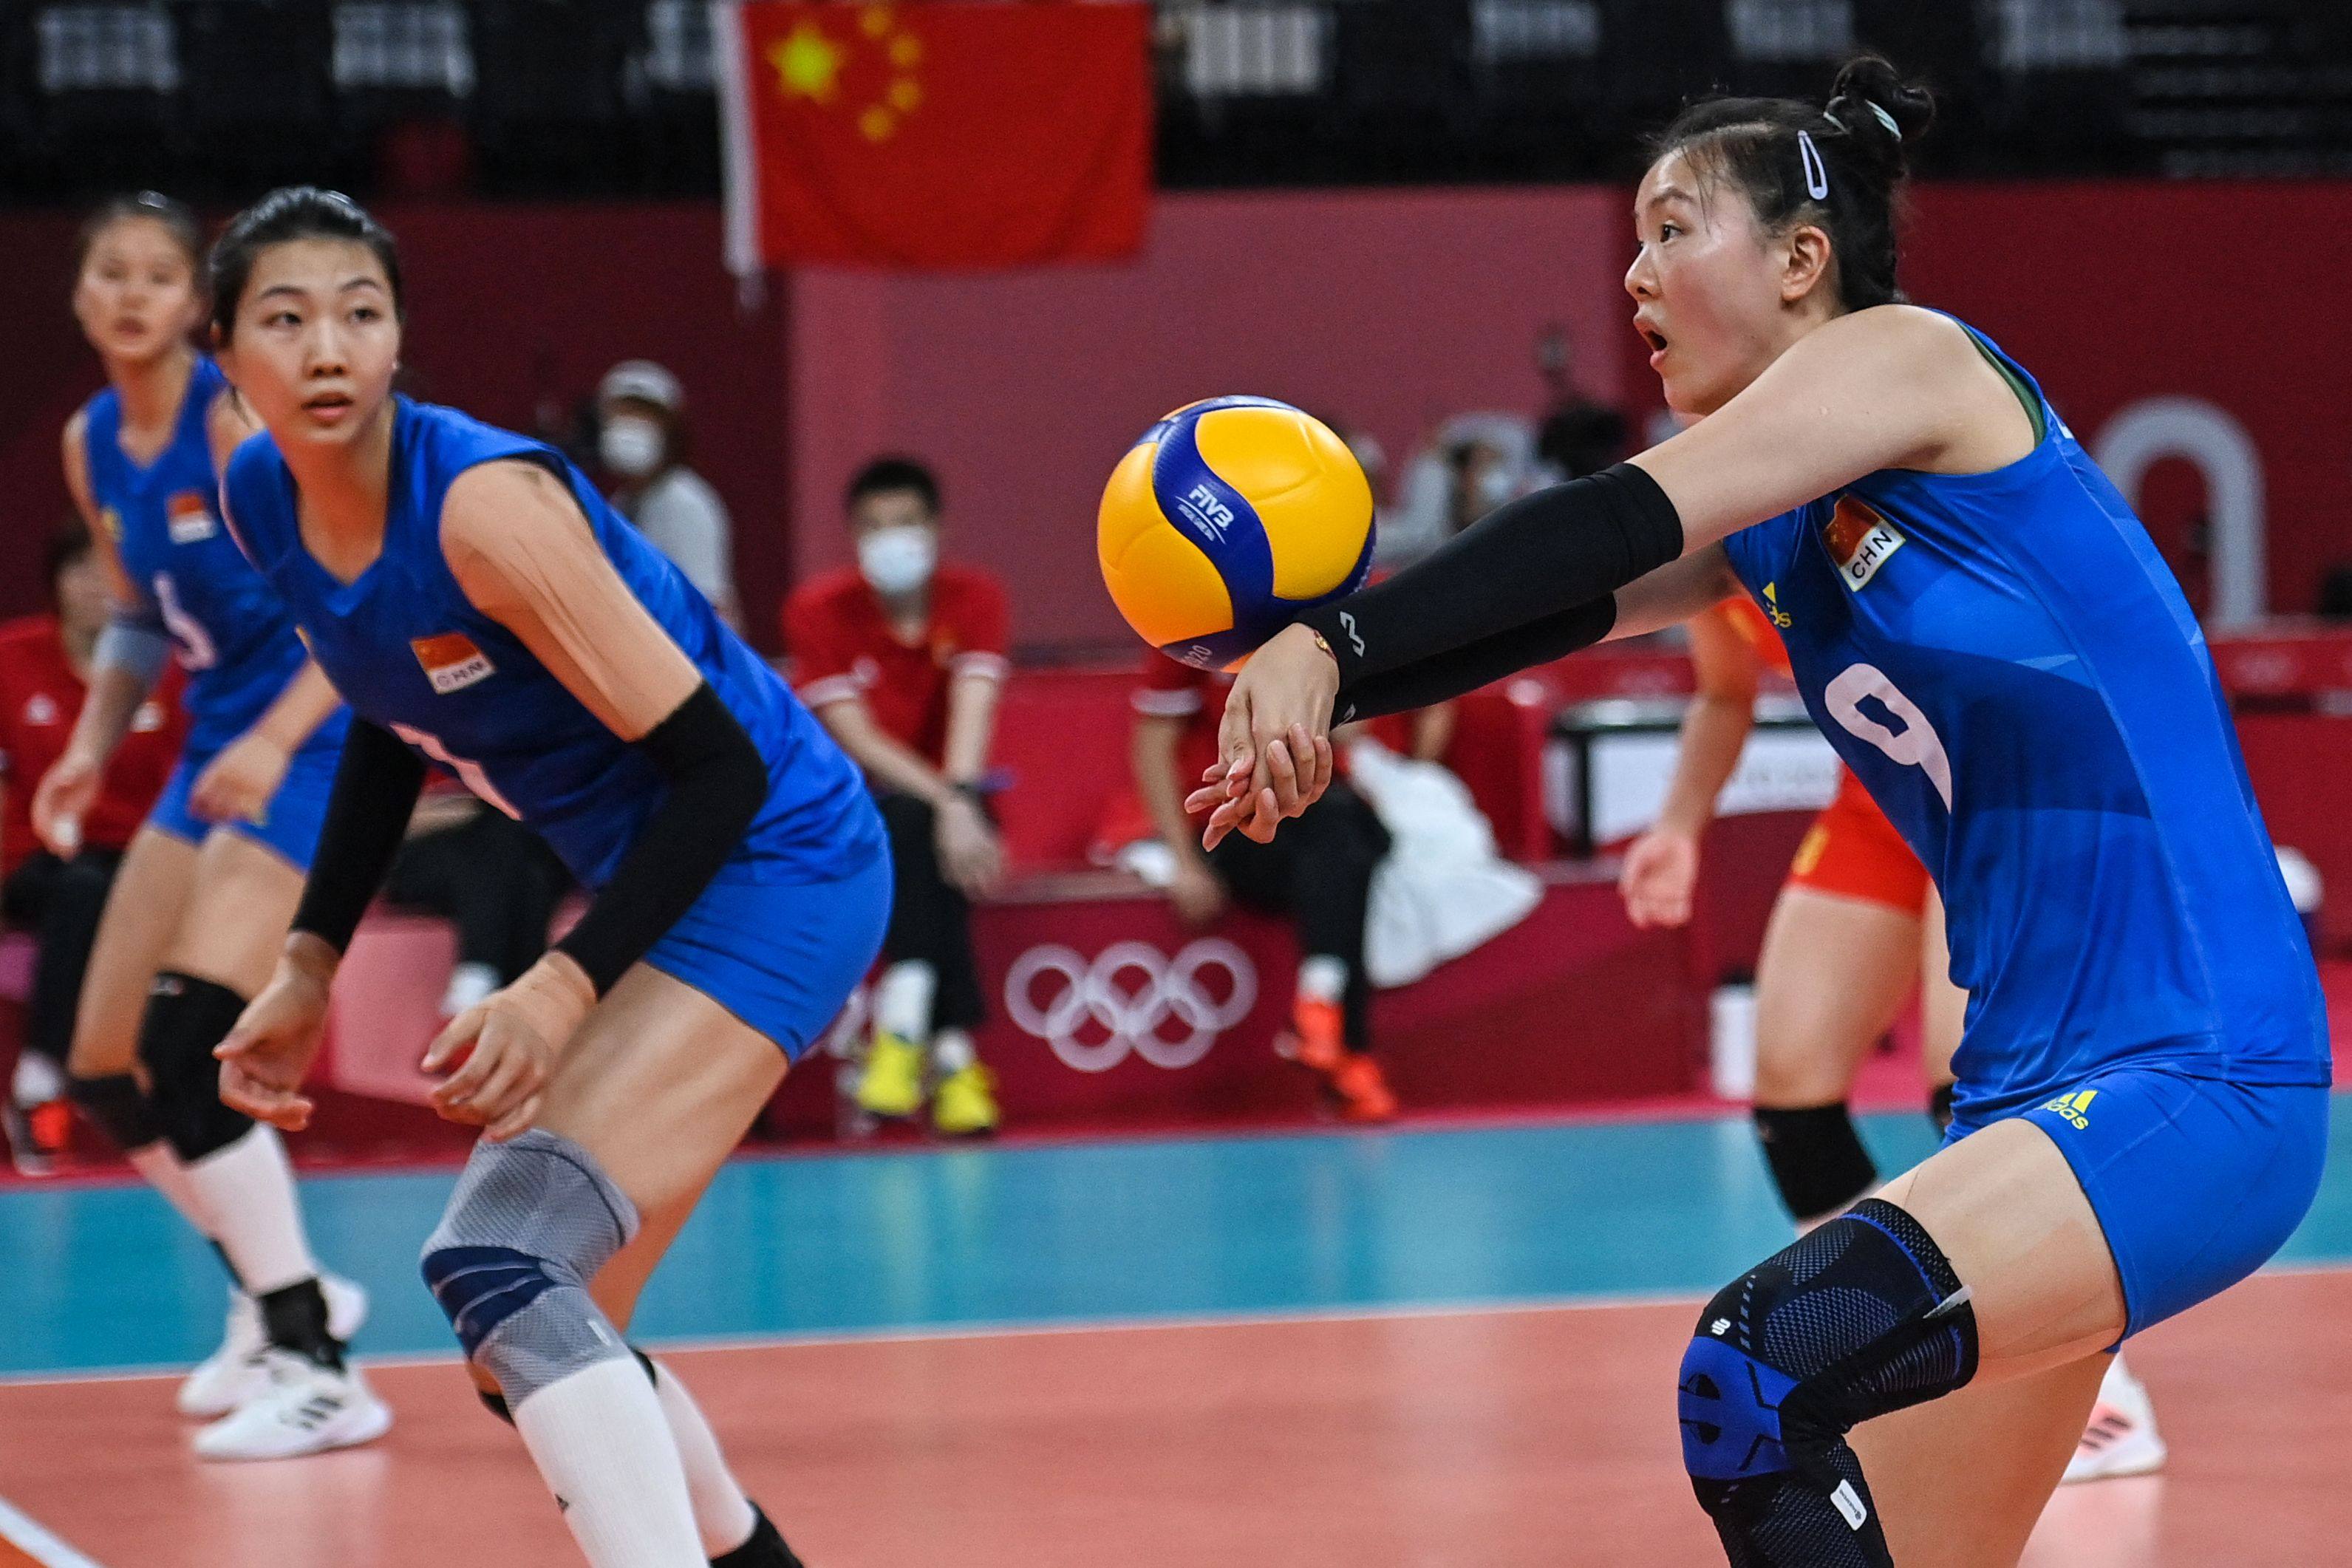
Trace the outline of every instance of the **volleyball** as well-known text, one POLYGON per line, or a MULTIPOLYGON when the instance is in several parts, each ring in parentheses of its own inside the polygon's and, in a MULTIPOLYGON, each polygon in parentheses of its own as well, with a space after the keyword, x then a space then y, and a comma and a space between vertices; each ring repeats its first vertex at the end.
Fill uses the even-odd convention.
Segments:
POLYGON ((1373 500, 1368 479, 1346 444, 1323 423, 1288 405, 1265 398, 1234 395, 1191 404, 1169 415, 1145 432, 1116 467, 1101 500, 1097 529, 1098 558, 1112 600, 1130 626, 1149 642, 1181 662, 1205 668, 1230 668, 1306 609, 1352 592, 1364 583, 1374 553, 1373 500))

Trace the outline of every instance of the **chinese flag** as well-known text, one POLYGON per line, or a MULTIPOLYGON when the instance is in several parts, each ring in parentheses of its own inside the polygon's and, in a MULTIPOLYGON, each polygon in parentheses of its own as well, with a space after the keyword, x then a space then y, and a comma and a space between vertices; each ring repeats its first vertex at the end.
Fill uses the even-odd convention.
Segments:
POLYGON ((908 4, 815 4, 743 0, 719 38, 728 79, 730 259, 739 272, 789 264, 861 264, 927 268, 1000 268, 1129 256, 1141 247, 1150 180, 1151 108, 1148 5, 1092 0, 950 0, 908 4))

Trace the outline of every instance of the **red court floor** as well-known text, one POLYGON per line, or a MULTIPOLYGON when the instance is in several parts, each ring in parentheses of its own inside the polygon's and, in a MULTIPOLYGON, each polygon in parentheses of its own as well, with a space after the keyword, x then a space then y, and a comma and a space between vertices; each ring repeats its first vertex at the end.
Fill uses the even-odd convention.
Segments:
MULTIPOLYGON (((673 1358, 728 1438, 739 1468, 815 1568, 1088 1568, 1234 1564, 1255 1568, 1515 1568, 1719 1563, 1681 1477, 1667 1392, 1692 1309, 1671 1305, 1049 1332, 677 1352, 673 1358)), ((476 1407, 454 1365, 385 1367, 374 1375, 402 1415, 392 1440, 373 1449, 277 1465, 206 1468, 187 1457, 163 1380, 0 1385, 0 1491, 105 1568, 577 1568, 566 1537, 513 1437, 476 1407)), ((2062 1491, 2026 1561, 2033 1568, 2299 1568, 2352 1561, 2352 1273, 2265 1275, 2135 1343, 2175 1456, 2168 1475, 2062 1491)))

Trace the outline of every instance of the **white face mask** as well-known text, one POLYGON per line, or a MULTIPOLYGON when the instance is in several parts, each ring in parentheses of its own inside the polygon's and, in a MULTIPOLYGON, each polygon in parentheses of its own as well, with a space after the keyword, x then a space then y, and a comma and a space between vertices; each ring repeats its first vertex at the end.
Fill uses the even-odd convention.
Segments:
POLYGON ((599 451, 602 463, 613 472, 631 478, 646 475, 658 467, 665 453, 665 437, 660 426, 641 416, 624 415, 605 419, 599 435, 599 451))
POLYGON ((875 592, 887 598, 901 596, 923 586, 933 574, 937 554, 937 541, 932 530, 910 523, 878 528, 861 536, 856 544, 860 574, 875 592))
POLYGON ((1489 510, 1515 499, 1517 491, 1515 478, 1507 468, 1496 465, 1480 474, 1475 485, 1476 500, 1482 510, 1489 510))

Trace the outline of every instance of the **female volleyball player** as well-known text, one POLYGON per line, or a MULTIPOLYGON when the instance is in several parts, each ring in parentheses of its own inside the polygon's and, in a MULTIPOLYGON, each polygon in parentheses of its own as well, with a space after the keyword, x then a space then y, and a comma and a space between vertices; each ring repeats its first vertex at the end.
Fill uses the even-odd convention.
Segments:
MULTIPOLYGON (((1921 1001, 1924 1071, 1932 1087, 1928 1111, 1940 1131, 1951 1121, 1951 1059, 1961 1036, 1967 995, 1949 981, 1942 903, 1921 863, 1852 772, 1841 768, 1838 792, 1801 840, 1769 922, 1756 975, 1755 1128, 1778 1192, 1801 1234, 1866 1196, 1878 1185, 1878 1168, 1860 1139, 1846 1101, 1864 1055, 1892 1025, 1916 976, 1921 1001)), ((1703 831, 1745 745, 1762 668, 1790 669, 1771 618, 1779 611, 1739 595, 1687 622, 1698 689, 1685 721, 1673 778, 1658 822, 1628 847, 1620 886, 1635 925, 1682 925, 1690 918, 1703 831)), ((2168 1458, 2147 1392, 2118 1354, 2110 1359, 2095 1406, 2063 1477, 2067 1483, 2149 1472, 2168 1458)))
POLYGON ((371 1440, 389 1426, 390 1413, 342 1363, 341 1347, 365 1314, 357 1287, 320 1278, 278 1133, 223 1103, 213 1050, 271 970, 316 840, 345 722, 336 694, 305 654, 280 605, 219 525, 217 463, 248 430, 214 364, 189 346, 203 312, 200 235, 184 206, 149 192, 104 205, 84 228, 73 307, 110 381, 65 427, 65 477, 114 581, 119 610, 99 643, 88 695, 68 748, 36 787, 35 829, 59 858, 72 857, 105 766, 169 656, 184 664, 191 728, 182 760, 121 862, 88 965, 69 1056, 69 1091, 86 1115, 219 1251, 236 1276, 226 1342, 180 1389, 184 1413, 222 1418, 195 1437, 198 1454, 214 1458, 280 1458, 371 1440))
POLYGON ((1701 101, 1667 131, 1635 196, 1639 250, 1625 279, 1670 405, 1699 422, 1626 465, 1510 503, 1423 563, 1283 631, 1245 666, 1229 699, 1209 833, 1271 834, 1327 781, 1330 721, 1445 696, 1519 664, 1698 614, 1737 587, 1778 605, 1799 686, 1822 730, 1937 878, 1948 900, 1953 977, 1971 994, 1952 1129, 1941 1152, 1727 1286, 1703 1311, 1679 1377, 1681 1433, 1696 1491, 1734 1564, 2012 1563, 2080 1432, 2111 1347, 2226 1288, 2275 1252, 2309 1205, 2324 1157, 2329 1061, 2321 999, 2197 624, 2146 534, 2025 373, 1977 331, 1897 295, 1892 201, 1929 101, 1873 59, 1844 69, 1825 109, 1775 99, 1701 101))
POLYGON ((423 1270, 494 1407, 510 1417, 595 1568, 776 1567, 794 1559, 733 1481, 707 1424, 672 1375, 630 1352, 622 1337, 648 1273, 787 1067, 835 1015, 879 949, 892 882, 882 827, 858 772, 708 602, 549 447, 393 394, 402 335, 400 273, 392 237, 346 196, 302 187, 274 192, 231 223, 212 255, 215 353, 265 428, 232 458, 223 487, 232 526, 355 711, 314 869, 274 978, 220 1049, 230 1101, 290 1129, 311 1110, 300 1094, 340 954, 389 867, 430 759, 542 835, 596 900, 571 933, 520 979, 456 1018, 425 1055, 441 1114, 487 1129, 423 1258, 423 1270))

